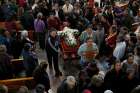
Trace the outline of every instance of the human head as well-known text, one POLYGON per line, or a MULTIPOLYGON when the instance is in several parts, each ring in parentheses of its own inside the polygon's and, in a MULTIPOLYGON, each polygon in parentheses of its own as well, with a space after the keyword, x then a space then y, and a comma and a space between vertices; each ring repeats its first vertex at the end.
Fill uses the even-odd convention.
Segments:
POLYGON ((92 93, 90 90, 86 89, 82 92, 85 93, 92 93))
POLYGON ((86 32, 89 34, 93 33, 92 32, 92 25, 88 25, 86 29, 86 32))
POLYGON ((7 49, 5 45, 0 45, 0 53, 6 53, 7 49))
POLYGON ((29 93, 29 91, 27 87, 25 86, 21 86, 18 91, 17 93, 29 93))
POLYGON ((89 38, 86 39, 87 46, 92 46, 93 42, 93 39, 89 37, 89 38))
POLYGON ((46 61, 42 61, 39 66, 40 66, 41 69, 46 71, 48 65, 46 61))
POLYGON ((97 87, 103 86, 102 85, 104 81, 104 79, 99 75, 94 75, 91 79, 91 83, 97 87))
POLYGON ((118 60, 116 60, 114 67, 114 69, 118 72, 121 70, 122 66, 121 67, 121 62, 118 60))
POLYGON ((133 64, 134 57, 135 56, 131 53, 129 53, 127 57, 127 62, 131 64, 132 62, 133 64))
POLYGON ((30 51, 32 47, 33 46, 29 43, 25 43, 24 48, 25 51, 30 51))
POLYGON ((45 91, 45 86, 41 84, 38 84, 35 89, 36 91, 36 93, 44 93, 45 91))
POLYGON ((23 30, 21 33, 21 38, 22 40, 28 37, 28 31, 27 30, 23 30))
POLYGON ((37 18, 40 19, 44 16, 43 15, 40 11, 37 15, 37 18))
POLYGON ((75 86, 76 82, 76 80, 74 76, 67 76, 66 81, 67 84, 69 88, 73 88, 75 86))
POLYGON ((51 28, 50 31, 50 36, 54 38, 55 38, 57 34, 57 30, 55 28, 51 28))
POLYGON ((69 4, 69 0, 66 0, 65 3, 68 7, 69 4))
POLYGON ((114 93, 110 90, 105 90, 104 93, 114 93))
POLYGON ((8 87, 4 85, 0 85, 0 93, 8 93, 8 87))
POLYGON ((135 50, 135 54, 140 57, 140 45, 138 46, 136 46, 135 50))

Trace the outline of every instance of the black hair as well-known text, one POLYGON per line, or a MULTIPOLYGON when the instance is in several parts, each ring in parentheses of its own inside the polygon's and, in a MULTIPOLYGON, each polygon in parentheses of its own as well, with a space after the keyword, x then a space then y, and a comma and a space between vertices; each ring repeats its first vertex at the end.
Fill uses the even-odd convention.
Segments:
POLYGON ((93 38, 89 37, 87 39, 86 37, 86 42, 91 39, 93 40, 93 38))

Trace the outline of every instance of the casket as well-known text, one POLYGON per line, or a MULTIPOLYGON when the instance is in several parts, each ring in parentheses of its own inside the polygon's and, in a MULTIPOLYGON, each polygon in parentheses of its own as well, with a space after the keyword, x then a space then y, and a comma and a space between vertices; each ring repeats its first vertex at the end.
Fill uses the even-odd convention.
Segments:
POLYGON ((77 45, 73 47, 68 46, 65 42, 63 38, 61 38, 61 42, 62 52, 65 53, 75 53, 73 54, 77 53, 77 51, 80 45, 78 38, 77 41, 77 45))

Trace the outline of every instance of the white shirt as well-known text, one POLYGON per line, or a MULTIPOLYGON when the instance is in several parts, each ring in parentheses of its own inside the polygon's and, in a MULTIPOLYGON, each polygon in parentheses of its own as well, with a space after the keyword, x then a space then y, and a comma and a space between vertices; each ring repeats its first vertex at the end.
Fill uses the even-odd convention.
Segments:
POLYGON ((120 60, 124 55, 125 53, 126 46, 126 42, 124 40, 123 42, 119 42, 117 43, 115 48, 113 52, 113 56, 117 58, 116 59, 120 60))
POLYGON ((66 3, 62 8, 63 12, 66 13, 71 13, 73 11, 73 7, 70 3, 67 7, 66 3))

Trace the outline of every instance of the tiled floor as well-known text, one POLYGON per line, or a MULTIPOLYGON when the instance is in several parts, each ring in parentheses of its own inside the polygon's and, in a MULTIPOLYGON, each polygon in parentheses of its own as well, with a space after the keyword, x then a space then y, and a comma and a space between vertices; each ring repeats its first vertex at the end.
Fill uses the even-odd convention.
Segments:
MULTIPOLYGON (((55 74, 54 71, 49 71, 49 69, 47 69, 47 73, 48 71, 49 76, 51 83, 50 81, 51 85, 51 88, 50 93, 56 93, 57 88, 61 83, 65 77, 69 75, 73 75, 73 76, 77 77, 77 74, 79 70, 78 69, 78 60, 68 60, 64 62, 65 61, 61 58, 63 57, 59 57, 59 65, 61 72, 62 70, 63 76, 61 77, 56 78, 54 75, 55 74)), ((41 49, 37 49, 36 53, 37 53, 39 60, 39 62, 46 60, 47 61, 46 55, 45 51, 39 50, 41 49)))

